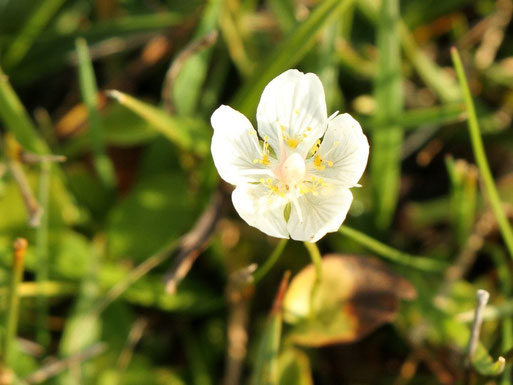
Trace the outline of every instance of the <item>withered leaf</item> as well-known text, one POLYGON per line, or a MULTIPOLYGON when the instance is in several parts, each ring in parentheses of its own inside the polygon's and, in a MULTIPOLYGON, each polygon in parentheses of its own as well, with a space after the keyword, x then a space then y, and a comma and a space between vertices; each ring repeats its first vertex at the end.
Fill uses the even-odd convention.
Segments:
POLYGON ((385 264, 377 259, 350 255, 330 254, 322 258, 322 279, 312 298, 311 295, 316 277, 314 265, 309 265, 293 278, 284 299, 284 312, 285 320, 294 325, 290 336, 295 343, 307 346, 321 346, 338 343, 350 343, 362 338, 384 323, 393 321, 397 314, 400 299, 412 299, 416 297, 416 290, 407 280, 390 271, 385 264))

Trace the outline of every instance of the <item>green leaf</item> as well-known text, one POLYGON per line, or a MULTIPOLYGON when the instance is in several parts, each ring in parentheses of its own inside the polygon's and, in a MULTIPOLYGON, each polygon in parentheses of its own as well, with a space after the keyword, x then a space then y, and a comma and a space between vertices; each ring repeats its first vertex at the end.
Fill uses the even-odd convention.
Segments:
POLYGON ((209 152, 210 138, 211 132, 204 122, 196 119, 188 118, 175 117, 168 114, 163 110, 151 105, 138 100, 128 95, 118 91, 113 90, 109 92, 109 96, 115 98, 119 103, 133 111, 147 121, 158 132, 182 149, 189 151, 201 156, 205 156, 209 152))
POLYGON ((284 301, 284 312, 285 320, 294 325, 290 335, 291 340, 300 345, 317 347, 339 343, 350 343, 362 338, 384 323, 392 321, 396 316, 400 299, 414 299, 417 291, 407 280, 389 271, 381 261, 370 258, 332 254, 324 257, 321 262, 322 280, 316 284, 317 274, 314 265, 309 265, 294 277, 286 293, 284 301))
POLYGON ((491 357, 483 345, 479 344, 476 349, 476 350, 472 359, 472 364, 477 371, 482 375, 487 376, 497 376, 501 374, 504 370, 506 361, 505 361, 504 357, 499 357, 496 361, 491 357))
POLYGON ((307 355, 297 348, 289 347, 281 353, 278 359, 279 380, 278 385, 314 385, 312 377, 310 362, 307 355))
POLYGON ((138 260, 142 260, 155 252, 166 243, 177 238, 190 228, 194 219, 192 207, 193 199, 188 191, 185 178, 170 174, 162 174, 141 179, 138 184, 128 195, 113 208, 109 218, 107 232, 109 241, 108 248, 110 256, 117 259, 129 257, 138 260))

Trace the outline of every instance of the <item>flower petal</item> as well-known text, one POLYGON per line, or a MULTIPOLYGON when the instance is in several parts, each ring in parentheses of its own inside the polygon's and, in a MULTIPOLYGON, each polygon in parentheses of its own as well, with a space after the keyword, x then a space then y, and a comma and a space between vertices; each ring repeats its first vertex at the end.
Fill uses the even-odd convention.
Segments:
POLYGON ((249 225, 257 228, 268 235, 280 238, 289 238, 286 221, 284 215, 284 209, 288 201, 276 194, 271 194, 269 188, 262 184, 243 184, 236 187, 232 194, 232 199, 234 206, 238 213, 249 225))
POLYGON ((281 154, 281 148, 288 152, 294 150, 305 156, 317 139, 323 135, 326 129, 327 121, 327 114, 324 90, 320 79, 313 73, 304 74, 297 70, 288 70, 271 81, 263 91, 257 111, 258 130, 261 137, 269 136, 269 142, 277 154, 281 154))
POLYGON ((311 193, 301 195, 298 199, 298 204, 302 213, 298 213, 297 207, 292 206, 290 217, 287 226, 291 238, 300 241, 316 242, 327 233, 337 231, 345 219, 352 201, 352 194, 349 189, 335 185, 328 185, 320 189, 318 195, 314 195, 311 193))
POLYGON ((356 186, 366 167, 369 154, 369 144, 367 138, 363 133, 361 126, 356 120, 346 113, 338 116, 328 122, 328 127, 321 144, 315 156, 311 158, 307 161, 307 168, 309 173, 322 178, 332 183, 338 184, 347 188, 356 186))
POLYGON ((211 145, 211 151, 215 165, 221 177, 227 182, 235 185, 242 182, 258 180, 263 175, 270 173, 269 169, 261 164, 253 162, 256 159, 261 159, 262 155, 262 151, 259 144, 257 135, 249 120, 242 114, 228 106, 222 105, 212 114, 211 123, 214 129, 214 132, 211 145))

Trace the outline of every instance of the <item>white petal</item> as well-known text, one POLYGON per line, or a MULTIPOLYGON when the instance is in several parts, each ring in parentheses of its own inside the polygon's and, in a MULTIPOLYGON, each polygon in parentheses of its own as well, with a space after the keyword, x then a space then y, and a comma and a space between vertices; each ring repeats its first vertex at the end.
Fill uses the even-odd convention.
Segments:
POLYGON ((278 155, 280 152, 280 136, 283 136, 284 149, 288 152, 295 150, 305 156, 318 138, 324 134, 327 126, 327 114, 324 90, 320 79, 313 73, 304 74, 297 70, 288 70, 271 81, 263 91, 257 111, 258 130, 261 137, 268 136, 270 144, 278 155))
POLYGON ((356 186, 362 175, 366 167, 369 154, 369 144, 367 138, 363 133, 361 125, 347 113, 337 116, 328 123, 328 128, 316 155, 322 159, 322 165, 316 168, 314 162, 314 157, 310 158, 307 162, 308 171, 312 174, 320 177, 332 183, 339 184, 348 188, 356 186))
POLYGON ((261 150, 256 132, 247 118, 237 111, 228 106, 222 105, 212 114, 211 123, 214 129, 214 132, 211 145, 211 151, 215 165, 221 177, 227 182, 235 185, 250 180, 257 180, 264 174, 270 171, 263 165, 254 163, 254 159, 261 159, 261 150))
POLYGON ((287 226, 291 238, 300 241, 316 242, 327 233, 337 231, 345 219, 352 201, 352 194, 350 190, 341 186, 329 185, 320 189, 317 197, 311 193, 303 194, 297 199, 302 212, 302 222, 299 214, 293 205, 290 216, 287 226))
POLYGON ((236 187, 232 194, 232 199, 234 206, 238 213, 249 225, 257 228, 266 234, 274 237, 283 238, 289 238, 286 221, 284 215, 284 210, 287 203, 287 200, 275 194, 271 194, 269 188, 262 184, 243 184, 236 187))

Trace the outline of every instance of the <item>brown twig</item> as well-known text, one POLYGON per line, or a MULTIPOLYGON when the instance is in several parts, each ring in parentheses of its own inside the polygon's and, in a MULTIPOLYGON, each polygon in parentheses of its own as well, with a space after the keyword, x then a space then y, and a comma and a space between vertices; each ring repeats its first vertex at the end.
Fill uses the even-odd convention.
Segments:
POLYGON ((165 77, 161 95, 164 107, 169 113, 174 112, 174 105, 172 91, 172 87, 175 82, 177 77, 188 58, 194 54, 214 44, 217 40, 218 34, 217 30, 213 30, 202 37, 192 42, 181 51, 173 61, 168 70, 165 77))
POLYGON ((43 162, 62 162, 66 161, 66 157, 61 155, 55 155, 51 154, 45 155, 40 155, 24 151, 23 150, 20 154, 20 159, 23 163, 30 164, 35 164, 43 162))
POLYGON ((129 333, 126 344, 124 348, 119 357, 117 365, 119 373, 124 372, 128 366, 132 358, 135 347, 141 338, 148 324, 146 319, 141 318, 136 321, 132 327, 129 333))
POLYGON ((56 361, 44 366, 25 378, 23 381, 28 384, 38 384, 43 382, 50 378, 55 376, 71 366, 75 364, 92 358, 101 354, 107 350, 107 345, 104 343, 98 343, 82 351, 61 360, 56 361))
POLYGON ((228 283, 226 293, 227 298, 230 308, 227 330, 228 341, 227 345, 224 375, 222 385, 239 385, 242 372, 243 363, 247 353, 248 330, 250 305, 254 291, 252 275, 256 269, 256 264, 253 264, 231 274, 228 283))
POLYGON ((181 239, 181 244, 174 262, 171 268, 165 277, 166 292, 171 293, 176 292, 177 286, 190 270, 193 264, 206 245, 218 222, 222 215, 228 195, 222 183, 213 196, 210 203, 200 217, 193 228, 181 239))

